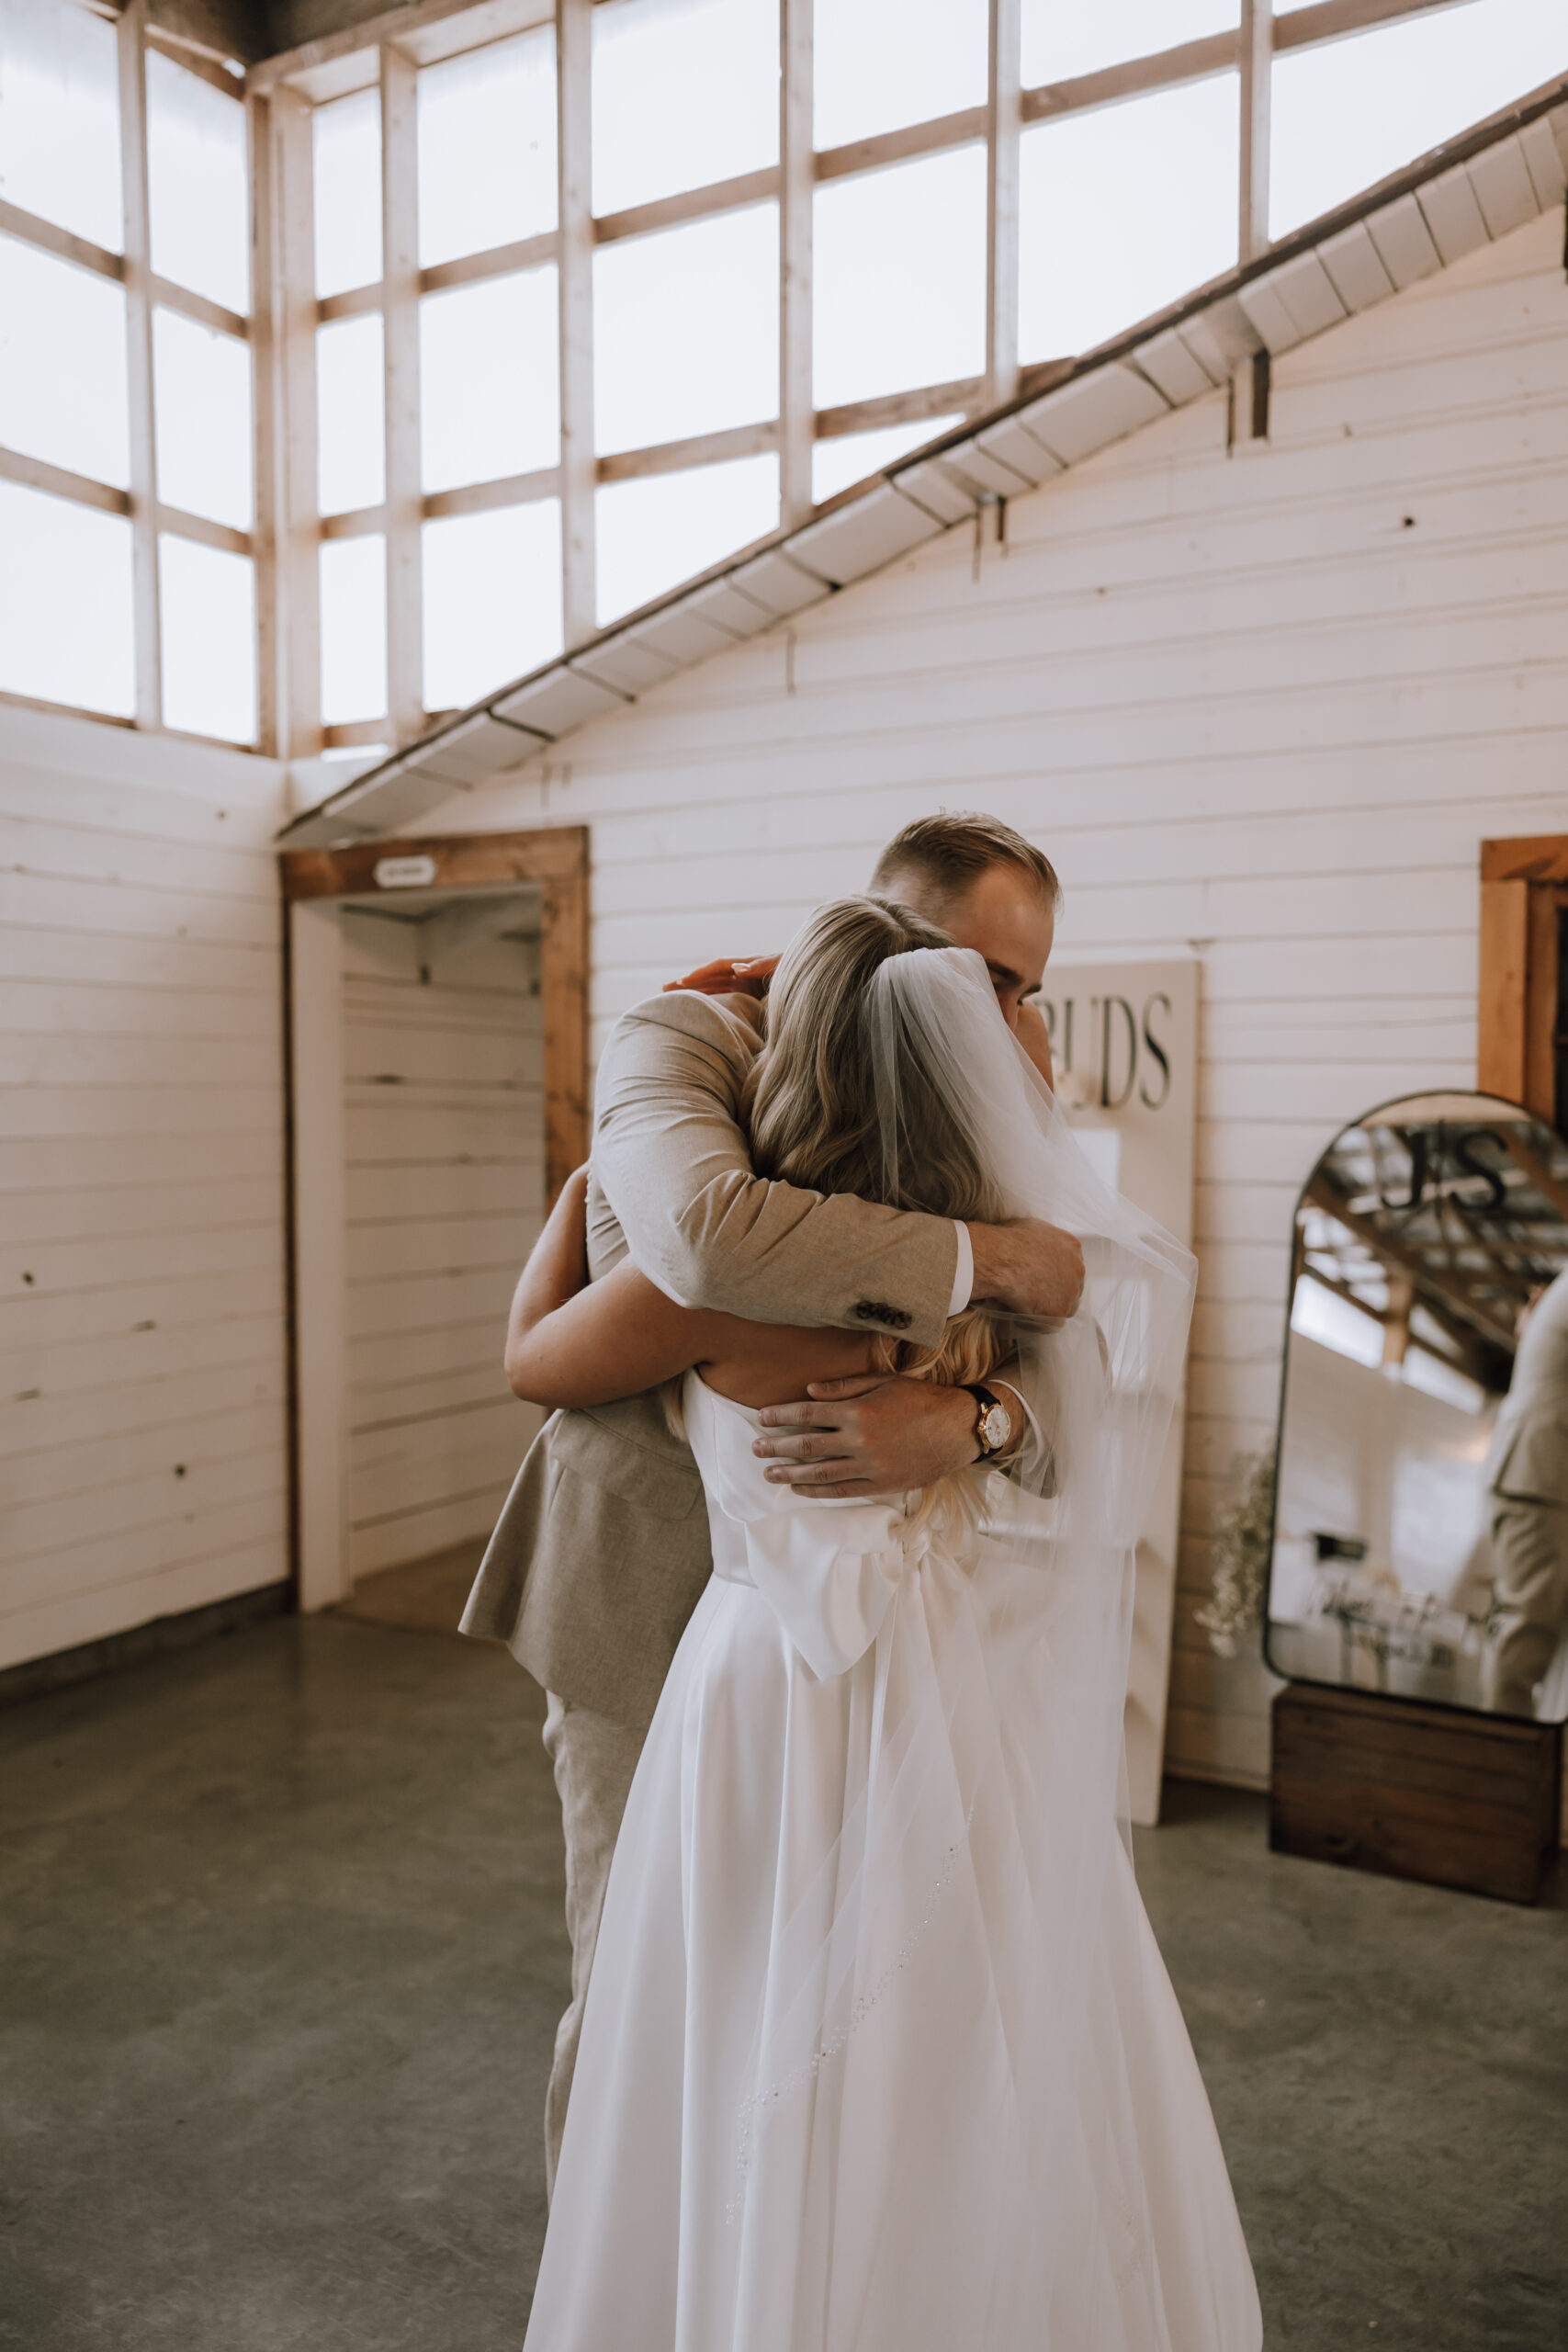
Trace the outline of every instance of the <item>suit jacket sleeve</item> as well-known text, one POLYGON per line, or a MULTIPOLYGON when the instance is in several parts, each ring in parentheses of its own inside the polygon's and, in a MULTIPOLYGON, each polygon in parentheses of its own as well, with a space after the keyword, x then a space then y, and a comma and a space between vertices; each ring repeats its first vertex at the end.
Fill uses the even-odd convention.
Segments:
MULTIPOLYGON (((752 1321, 880 1329, 936 1345, 944 1330, 956 1267, 957 1234, 949 1219, 894 1209, 849 1195, 827 1195, 756 1176, 739 1119, 740 1089, 760 1040, 750 1001, 680 991, 652 999, 624 1017, 612 1034, 599 1066, 592 1161, 596 1182, 641 1269, 682 1305, 739 1315, 752 1321)), ((591 1229, 604 1219, 591 1193, 591 1229)))

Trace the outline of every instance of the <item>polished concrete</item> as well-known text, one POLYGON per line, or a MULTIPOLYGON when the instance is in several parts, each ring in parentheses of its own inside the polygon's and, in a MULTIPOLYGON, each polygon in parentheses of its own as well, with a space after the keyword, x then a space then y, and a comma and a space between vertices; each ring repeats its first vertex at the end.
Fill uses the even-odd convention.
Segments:
MULTIPOLYGON (((558 1818, 537 1734, 543 1702, 503 1652, 366 1617, 272 1622, 0 1714, 0 2346, 70 2352, 494 2352, 519 2346, 545 2218, 538 2121, 550 2040, 566 1982, 558 1818)), ((1139 1839, 1139 1874, 1207 2075, 1258 2271, 1270 2345, 1329 2352, 1363 2342, 1437 2352, 1562 2352, 1568 2297, 1568 1911, 1508 1907, 1268 1855, 1258 1800, 1190 1788, 1170 1791, 1166 1826, 1139 1839)), ((378 1605, 417 1616, 405 1589, 378 1605)))

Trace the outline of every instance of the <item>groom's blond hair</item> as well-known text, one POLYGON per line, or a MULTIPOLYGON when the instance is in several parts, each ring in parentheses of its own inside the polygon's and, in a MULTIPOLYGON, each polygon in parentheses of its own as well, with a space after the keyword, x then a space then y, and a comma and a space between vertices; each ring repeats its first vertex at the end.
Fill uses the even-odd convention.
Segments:
POLYGON ((987 871, 999 865, 1015 867, 1033 882, 1045 904, 1054 910, 1061 904, 1061 885, 1049 858, 1022 835, 998 819, 982 813, 957 811, 919 819, 906 826, 883 851, 872 878, 871 892, 882 898, 899 898, 899 884, 918 883, 921 899, 941 916, 987 871))

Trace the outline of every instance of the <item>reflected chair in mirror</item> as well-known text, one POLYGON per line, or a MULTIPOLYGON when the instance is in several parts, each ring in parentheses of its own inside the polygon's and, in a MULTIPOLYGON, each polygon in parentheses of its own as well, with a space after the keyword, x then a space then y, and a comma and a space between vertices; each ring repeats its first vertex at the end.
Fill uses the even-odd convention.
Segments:
POLYGON ((1267 1662, 1289 1685, 1274 1701, 1270 1838, 1279 1849, 1528 1902, 1539 1898, 1557 1853, 1568 1679, 1568 1143, 1528 1111, 1495 1096, 1458 1092, 1416 1096, 1375 1108, 1337 1136, 1310 1174, 1295 1211, 1265 1634, 1267 1662))

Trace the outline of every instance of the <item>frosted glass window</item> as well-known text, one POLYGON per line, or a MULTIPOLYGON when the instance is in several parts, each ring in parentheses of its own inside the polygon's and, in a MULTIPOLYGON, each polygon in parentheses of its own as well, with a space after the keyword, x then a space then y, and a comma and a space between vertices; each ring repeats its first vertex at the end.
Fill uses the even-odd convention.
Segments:
POLYGON ((1037 127, 1022 134, 1020 171, 1020 355, 1025 363, 1085 352, 1234 265, 1236 257, 1239 110, 1237 76, 1227 74, 1037 127))
POLYGON ((380 504, 385 498, 385 395, 383 321, 378 312, 332 322, 317 330, 318 512, 327 515, 380 504))
POLYGON ((123 249, 123 207, 118 117, 118 44, 114 26, 63 0, 0 0, 0 198, 118 253, 123 249))
POLYGON ((173 729, 248 745, 255 740, 257 692, 254 566, 251 559, 164 533, 158 538, 164 722, 173 729))
POLYGON ((814 141, 819 151, 985 103, 988 90, 988 0, 831 0, 816 9, 814 24, 814 141))
POLYGON ((563 646, 559 501, 553 499, 483 514, 432 520, 423 526, 425 708, 433 712, 468 707, 502 684, 521 677, 560 653, 563 646))
POLYGON ((812 497, 819 504, 847 487, 886 469, 897 459, 962 422, 962 412, 919 422, 816 441, 812 454, 812 497))
POLYGON ((151 262, 153 272, 243 314, 250 308, 249 263, 250 237, 248 161, 244 106, 155 51, 145 54, 151 262))
POLYGON ((639 478, 600 488, 595 494, 597 615, 601 627, 633 610, 779 526, 778 458, 770 453, 666 475, 639 478))
POLYGON ((773 418, 779 411, 777 205, 768 204, 600 247, 593 255, 595 446, 604 454, 773 418))
POLYGON ((816 406, 823 408, 906 389, 977 376, 984 368, 986 321, 986 152, 977 144, 827 184, 816 190, 814 222, 814 361, 816 406))
POLYGON ((1092 6, 1071 0, 1021 0, 1021 80, 1028 88, 1084 75, 1126 61, 1163 51, 1197 39, 1240 28, 1240 0, 1096 0, 1092 6))
POLYGON ((1273 72, 1269 232, 1276 240, 1557 74, 1568 64, 1568 19, 1561 0, 1471 0, 1471 4, 1277 59, 1273 72))
POLYGON ((123 489, 129 485, 129 423, 125 301, 121 285, 0 235, 0 445, 123 489))
POLYGON ((592 11, 592 209, 600 216, 774 164, 778 161, 780 51, 777 0, 607 0, 592 11))
POLYGON ((419 261, 423 267, 554 230, 557 223, 557 128, 554 29, 545 27, 426 68, 417 78, 419 261))
POLYGON ((379 281, 382 275, 381 124, 378 89, 369 88, 315 108, 312 119, 315 289, 319 299, 379 281))
POLYGON ((131 532, 129 520, 0 481, 0 690, 38 699, 70 704, 111 717, 131 717, 135 707, 131 532))
POLYGON ((420 306, 422 481, 428 492, 549 468, 559 459, 558 318, 556 267, 552 266, 424 297, 420 306))
POLYGON ((387 595, 386 541, 381 534, 324 541, 319 551, 321 706, 322 723, 329 726, 378 718, 388 710, 387 595))
POLYGON ((250 529, 254 517, 251 365, 246 344, 161 307, 152 311, 157 492, 162 503, 242 529, 250 529))

